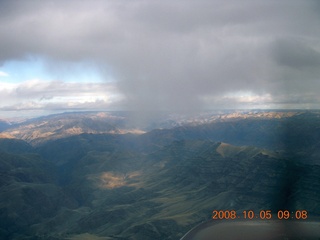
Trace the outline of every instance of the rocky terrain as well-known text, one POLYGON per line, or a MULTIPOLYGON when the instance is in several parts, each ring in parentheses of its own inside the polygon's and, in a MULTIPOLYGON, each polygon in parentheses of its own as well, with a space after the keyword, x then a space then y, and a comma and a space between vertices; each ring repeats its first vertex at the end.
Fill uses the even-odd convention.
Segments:
POLYGON ((307 209, 310 216, 320 216, 320 164, 319 160, 320 120, 317 112, 276 113, 264 113, 241 114, 236 117, 221 117, 205 123, 179 124, 172 128, 156 129, 137 134, 131 132, 119 133, 116 129, 127 129, 125 124, 121 119, 105 118, 106 124, 95 114, 84 114, 82 118, 69 116, 69 126, 65 119, 58 116, 52 116, 53 120, 40 119, 7 129, 6 133, 11 134, 19 128, 25 134, 0 139, 0 239, 133 239, 141 240, 162 239, 180 239, 186 232, 199 223, 210 219, 214 209, 243 211, 269 209, 275 212, 280 209, 307 209), (36 128, 42 135, 49 131, 54 137, 27 137, 36 128), (82 129, 75 133, 58 136, 58 128, 63 132, 75 126, 82 129))
POLYGON ((146 133, 156 129, 170 129, 178 127, 196 127, 200 125, 206 126, 220 122, 231 122, 248 119, 253 120, 278 120, 300 115, 303 112, 295 111, 240 111, 229 111, 225 112, 221 111, 207 112, 197 114, 183 115, 163 112, 161 113, 150 113, 140 119, 135 113, 127 112, 76 112, 57 114, 14 122, 6 120, 0 120, 0 138, 12 138, 24 140, 34 146, 39 145, 50 140, 54 140, 85 133, 102 134, 100 133, 123 134, 129 133, 138 134, 146 133))

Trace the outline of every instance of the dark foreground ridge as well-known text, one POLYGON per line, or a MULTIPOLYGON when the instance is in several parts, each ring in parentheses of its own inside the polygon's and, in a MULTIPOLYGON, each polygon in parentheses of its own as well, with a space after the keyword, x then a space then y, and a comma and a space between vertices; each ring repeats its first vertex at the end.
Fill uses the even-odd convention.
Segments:
POLYGON ((313 240, 318 240, 320 235, 320 226, 319 219, 313 221, 287 220, 283 221, 278 219, 279 220, 246 220, 218 221, 211 220, 200 225, 188 232, 181 240, 216 240, 220 239, 229 240, 240 239, 238 238, 249 240, 287 240, 291 239, 300 240, 306 239, 313 240))

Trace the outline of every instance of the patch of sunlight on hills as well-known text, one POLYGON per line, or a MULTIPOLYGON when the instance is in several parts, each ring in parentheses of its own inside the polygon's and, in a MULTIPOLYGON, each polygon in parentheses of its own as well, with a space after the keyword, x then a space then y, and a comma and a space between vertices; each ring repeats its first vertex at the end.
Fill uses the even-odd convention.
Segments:
POLYGON ((130 183, 130 180, 140 176, 142 174, 137 171, 125 174, 118 174, 110 172, 104 172, 100 174, 96 175, 96 174, 89 176, 88 179, 94 182, 97 187, 103 189, 109 189, 118 188, 124 186, 135 186, 135 184, 134 183, 130 183))
POLYGON ((217 148, 216 151, 223 157, 231 157, 239 153, 240 152, 244 151, 251 156, 253 156, 259 153, 262 150, 252 147, 242 146, 240 147, 229 144, 222 142, 221 143, 217 148))

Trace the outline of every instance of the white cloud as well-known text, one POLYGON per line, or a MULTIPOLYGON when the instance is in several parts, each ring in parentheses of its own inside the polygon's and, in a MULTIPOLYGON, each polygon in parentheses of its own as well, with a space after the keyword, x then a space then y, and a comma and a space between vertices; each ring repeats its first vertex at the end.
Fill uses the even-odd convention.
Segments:
POLYGON ((8 77, 10 75, 8 73, 1 71, 0 72, 0 77, 8 77))
POLYGON ((0 83, 0 109, 8 111, 43 109, 57 109, 64 110, 73 109, 81 109, 87 107, 93 109, 107 110, 112 108, 112 104, 117 104, 117 102, 122 101, 123 97, 117 90, 116 86, 112 83, 101 82, 95 83, 74 82, 50 81, 45 81, 38 79, 31 80, 19 83, 0 83))
POLYGON ((235 91, 231 92, 217 96, 218 95, 207 95, 202 97, 201 100, 206 107, 207 108, 218 108, 216 109, 230 108, 231 105, 235 109, 244 109, 259 108, 263 109, 270 108, 278 108, 281 106, 276 106, 272 95, 269 93, 256 94, 256 93, 249 91, 235 91))

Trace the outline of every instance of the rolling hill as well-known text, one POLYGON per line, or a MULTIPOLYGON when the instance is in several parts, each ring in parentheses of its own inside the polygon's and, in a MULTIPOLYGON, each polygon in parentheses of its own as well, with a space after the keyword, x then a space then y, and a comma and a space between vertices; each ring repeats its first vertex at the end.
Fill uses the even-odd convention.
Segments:
MULTIPOLYGON (((275 212, 280 209, 307 209, 310 216, 320 216, 320 168, 318 147, 319 143, 319 114, 303 112, 295 115, 281 117, 229 118, 202 124, 188 124, 168 129, 155 129, 142 134, 125 133, 121 134, 99 132, 108 128, 111 124, 102 129, 97 125, 98 133, 84 133, 48 138, 40 143, 32 140, 0 139, 0 167, 1 171, 0 200, 0 239, 130 239, 134 240, 169 239, 179 239, 189 230, 198 224, 211 218, 212 210, 258 210, 269 209, 275 212)), ((28 123, 40 129, 51 129, 46 124, 28 123)), ((89 120, 77 119, 81 124, 89 120)))

